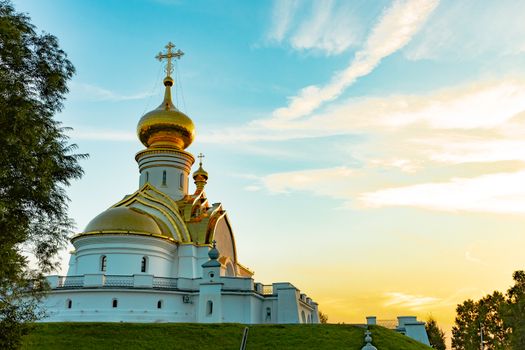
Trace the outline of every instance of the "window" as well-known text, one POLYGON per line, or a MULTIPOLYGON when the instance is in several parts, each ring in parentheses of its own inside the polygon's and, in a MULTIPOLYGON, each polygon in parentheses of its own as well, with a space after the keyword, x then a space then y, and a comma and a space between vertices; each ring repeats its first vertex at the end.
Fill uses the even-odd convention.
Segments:
POLYGON ((149 172, 146 172, 146 181, 144 182, 149 182, 149 172))
POLYGON ((100 271, 105 272, 107 268, 107 258, 104 254, 102 257, 101 255, 100 262, 100 271))
POLYGON ((210 300, 207 301, 206 314, 209 315, 207 316, 212 315, 213 311, 213 302, 210 300))
POLYGON ((301 315, 302 323, 306 323, 306 318, 304 310, 302 312, 301 310, 301 315))
POLYGON ((146 272, 147 268, 147 258, 145 255, 143 258, 142 256, 141 263, 141 272, 146 272))
POLYGON ((183 189, 184 185, 184 175, 181 173, 179 177, 179 185, 180 189, 183 189))
POLYGON ((162 308, 162 300, 159 300, 157 303, 157 308, 160 309, 162 308))
POLYGON ((167 184, 167 178, 166 180, 167 174, 165 170, 163 171, 162 182, 162 186, 166 186, 167 184))
POLYGON ((118 300, 117 299, 113 299, 112 302, 112 306, 113 308, 117 308, 118 304, 118 300))
POLYGON ((66 303, 66 307, 69 309, 73 308, 72 307, 72 301, 71 299, 67 299, 66 303))
POLYGON ((266 321, 271 321, 271 309, 272 308, 268 307, 266 309, 266 321))

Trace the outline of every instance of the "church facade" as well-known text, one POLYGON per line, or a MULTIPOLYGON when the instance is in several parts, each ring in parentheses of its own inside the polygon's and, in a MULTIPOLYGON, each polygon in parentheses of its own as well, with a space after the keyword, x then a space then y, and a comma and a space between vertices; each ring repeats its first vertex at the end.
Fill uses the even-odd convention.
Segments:
POLYGON ((319 323, 318 306, 314 301, 289 282, 264 285, 254 281, 252 272, 238 261, 234 235, 228 215, 220 203, 210 204, 205 192, 208 176, 202 165, 202 156, 198 169, 191 174, 194 156, 185 150, 195 139, 195 127, 191 119, 174 106, 171 96, 171 89, 173 85, 171 60, 182 57, 182 52, 169 43, 166 53, 157 55, 158 60, 167 59, 164 100, 161 105, 141 118, 137 127, 137 134, 145 149, 135 155, 139 170, 139 189, 94 218, 83 231, 70 239, 75 249, 71 253, 67 276, 47 276, 51 291, 43 302, 47 315, 46 322, 195 322, 210 323, 233 322, 250 324, 259 323, 319 323), (196 189, 190 193, 189 185, 190 173, 196 189))

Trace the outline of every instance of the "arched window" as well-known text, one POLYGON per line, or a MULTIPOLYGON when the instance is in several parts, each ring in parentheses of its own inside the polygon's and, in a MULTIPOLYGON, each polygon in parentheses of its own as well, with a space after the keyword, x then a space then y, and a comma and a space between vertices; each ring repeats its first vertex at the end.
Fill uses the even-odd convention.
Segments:
POLYGON ((301 312, 302 323, 306 323, 306 318, 304 310, 302 311, 301 312))
POLYGON ((141 272, 146 272, 147 270, 147 258, 145 255, 143 258, 142 256, 141 263, 141 272))
POLYGON ((271 309, 272 308, 268 307, 266 309, 266 321, 271 321, 271 309))
POLYGON ((162 180, 162 186, 166 186, 167 184, 167 174, 165 170, 163 171, 162 180))
POLYGON ((66 303, 66 307, 69 309, 73 308, 72 307, 72 301, 71 299, 67 299, 66 303))
POLYGON ((107 257, 104 255, 102 255, 100 259, 100 271, 105 272, 107 268, 107 257))
POLYGON ((149 182, 149 173, 150 172, 146 171, 146 178, 145 182, 149 182))
POLYGON ((160 309, 162 308, 162 300, 159 300, 157 303, 157 308, 160 309))
POLYGON ((112 302, 112 306, 113 308, 117 308, 118 306, 118 301, 117 299, 113 299, 112 302))
POLYGON ((213 302, 210 300, 207 301, 206 314, 209 315, 207 316, 212 315, 213 311, 213 302))
POLYGON ((311 314, 308 314, 307 319, 307 323, 312 323, 311 318, 311 314))
POLYGON ((179 185, 180 189, 183 189, 184 185, 184 175, 181 173, 179 177, 179 185))

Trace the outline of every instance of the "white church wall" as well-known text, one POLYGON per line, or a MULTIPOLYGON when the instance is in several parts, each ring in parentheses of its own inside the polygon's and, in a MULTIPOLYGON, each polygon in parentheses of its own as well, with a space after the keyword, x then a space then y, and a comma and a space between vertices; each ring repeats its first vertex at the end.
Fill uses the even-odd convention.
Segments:
POLYGON ((47 310, 48 317, 41 321, 48 322, 196 322, 195 304, 185 303, 183 297, 184 293, 154 290, 150 291, 126 290, 94 290, 90 290, 56 291, 50 294, 44 301, 44 306, 47 310), (68 300, 71 300, 71 308, 68 308, 68 300), (158 308, 158 301, 161 301, 161 309, 158 308), (113 300, 116 300, 116 307, 113 307, 113 300))
POLYGON ((219 323, 223 322, 223 314, 221 289, 222 285, 219 283, 204 283, 200 285, 199 298, 198 310, 197 315, 197 322, 204 323, 219 323))
POLYGON ((301 323, 300 316, 300 312, 298 302, 299 296, 299 292, 292 284, 288 283, 274 283, 273 285, 274 293, 277 293, 278 303, 278 316, 277 323, 301 323))
POLYGON ((188 178, 191 167, 194 161, 193 157, 187 152, 169 151, 158 151, 152 152, 146 150, 137 154, 137 158, 140 173, 139 182, 140 187, 148 182, 163 192, 167 194, 174 200, 178 200, 188 193, 188 178))
POLYGON ((135 236, 131 237, 126 235, 112 236, 106 235, 103 237, 91 237, 81 238, 75 241, 76 251, 76 262, 75 267, 76 275, 82 275, 88 273, 102 273, 102 257, 106 256, 105 267, 105 273, 113 275, 129 275, 141 273, 141 268, 142 258, 146 257, 146 273, 153 271, 156 276, 165 277, 171 277, 172 269, 172 253, 175 249, 175 245, 156 238, 135 236))

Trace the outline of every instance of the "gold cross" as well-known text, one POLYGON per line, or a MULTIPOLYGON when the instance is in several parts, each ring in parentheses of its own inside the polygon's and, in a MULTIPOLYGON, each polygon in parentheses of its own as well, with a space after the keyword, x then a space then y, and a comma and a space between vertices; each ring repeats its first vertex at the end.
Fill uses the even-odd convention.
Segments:
POLYGON ((202 160, 205 156, 201 153, 199 153, 198 157, 200 160, 200 166, 202 166, 202 160))
POLYGON ((172 71, 173 73, 172 61, 171 63, 172 58, 180 59, 184 54, 179 48, 176 52, 171 50, 176 47, 175 46, 172 42, 170 42, 164 47, 168 50, 167 51, 166 55, 161 52, 159 52, 159 53, 155 58, 162 62, 163 58, 167 60, 166 70, 167 76, 171 76, 172 71))

